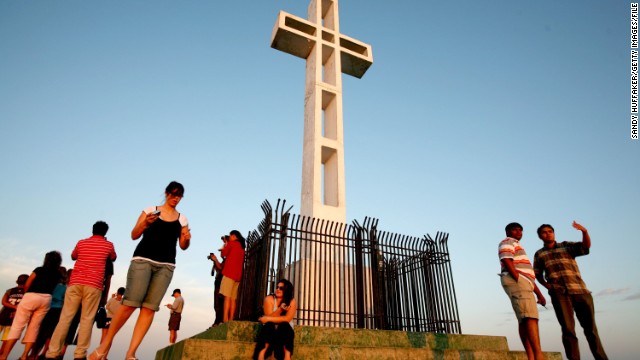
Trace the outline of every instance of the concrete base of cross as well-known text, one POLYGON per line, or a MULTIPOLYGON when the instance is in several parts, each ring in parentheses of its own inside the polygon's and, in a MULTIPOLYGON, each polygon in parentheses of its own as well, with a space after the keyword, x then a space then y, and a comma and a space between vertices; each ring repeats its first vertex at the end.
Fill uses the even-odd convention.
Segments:
MULTIPOLYGON (((505 337, 493 336, 442 334, 360 329, 354 329, 296 326, 295 330, 294 359, 414 359, 481 359, 504 360, 527 360, 526 352, 518 351, 510 351, 505 337)), ((255 348, 255 340, 261 328, 261 323, 234 321, 213 328, 158 351, 155 360, 164 360, 251 359, 255 348)), ((562 360, 562 355, 558 352, 546 352, 545 356, 547 360, 562 360)))

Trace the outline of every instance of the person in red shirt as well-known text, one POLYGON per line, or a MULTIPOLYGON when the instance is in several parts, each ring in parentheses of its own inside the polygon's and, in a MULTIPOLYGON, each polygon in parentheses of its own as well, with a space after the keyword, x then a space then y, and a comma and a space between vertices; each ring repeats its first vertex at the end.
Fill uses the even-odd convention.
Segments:
POLYGON ((223 322, 233 321, 236 309, 236 302, 239 285, 242 275, 244 263, 245 247, 245 240, 239 231, 234 230, 229 233, 229 241, 226 242, 221 252, 221 256, 225 259, 225 264, 222 270, 223 279, 221 283, 220 292, 225 298, 224 305, 223 322))
POLYGON ((90 344, 93 323, 104 287, 105 267, 107 260, 115 261, 117 256, 112 242, 108 241, 105 236, 108 230, 108 224, 103 221, 98 221, 93 226, 93 237, 78 241, 71 255, 72 259, 76 261, 72 274, 69 281, 59 321, 52 336, 46 358, 55 358, 61 355, 70 325, 77 312, 81 309, 78 337, 78 341, 74 355, 75 360, 85 358, 90 344))

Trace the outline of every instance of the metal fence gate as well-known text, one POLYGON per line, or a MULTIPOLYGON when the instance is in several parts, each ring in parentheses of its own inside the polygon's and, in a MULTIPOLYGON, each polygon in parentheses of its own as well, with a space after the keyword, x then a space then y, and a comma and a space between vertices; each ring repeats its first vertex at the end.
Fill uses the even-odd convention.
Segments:
POLYGON ((265 216, 256 229, 248 233, 243 277, 238 298, 238 319, 255 321, 261 315, 263 298, 274 290, 278 280, 284 277, 294 284, 298 311, 293 321, 300 325, 397 330, 461 334, 461 329, 447 243, 449 234, 438 232, 435 239, 427 234, 421 238, 390 233, 377 230, 378 220, 367 217, 361 225, 356 221, 349 225, 292 214, 285 207, 285 201, 278 200, 275 211, 266 200, 261 206, 265 216))

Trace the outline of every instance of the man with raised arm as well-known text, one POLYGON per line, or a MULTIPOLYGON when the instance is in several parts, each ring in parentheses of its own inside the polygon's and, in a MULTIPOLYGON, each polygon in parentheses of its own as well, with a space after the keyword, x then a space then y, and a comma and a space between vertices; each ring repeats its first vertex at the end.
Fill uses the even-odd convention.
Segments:
POLYGON ((608 359, 601 343, 595 321, 593 297, 582 279, 575 257, 589 254, 591 240, 586 228, 574 221, 572 226, 582 233, 582 242, 556 242, 554 228, 548 224, 541 225, 536 232, 545 245, 534 254, 534 271, 539 282, 547 288, 558 320, 562 331, 562 340, 567 358, 571 360, 580 360, 580 355, 575 328, 574 312, 583 329, 593 355, 596 360, 608 359))

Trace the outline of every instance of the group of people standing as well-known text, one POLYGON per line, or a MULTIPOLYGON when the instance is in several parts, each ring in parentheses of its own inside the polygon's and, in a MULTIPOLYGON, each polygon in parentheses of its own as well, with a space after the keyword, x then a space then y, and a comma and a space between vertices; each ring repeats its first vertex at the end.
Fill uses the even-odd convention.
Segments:
MULTIPOLYGON (((144 208, 130 234, 133 240, 141 239, 134 252, 127 274, 127 284, 107 304, 118 302, 118 306, 109 306, 112 316, 108 326, 104 326, 100 345, 87 356, 92 328, 98 307, 103 306, 108 292, 109 266, 117 257, 113 244, 106 237, 109 226, 101 220, 93 225, 92 236, 77 243, 71 255, 76 264, 63 291, 67 273, 62 264, 62 256, 57 250, 46 253, 42 266, 36 267, 30 275, 21 274, 16 281, 18 286, 7 291, 2 300, 3 308, 0 314, 0 332, 3 342, 0 352, 0 360, 5 360, 26 327, 23 342, 26 348, 19 359, 35 358, 42 346, 42 340, 37 342, 41 324, 49 311, 55 325, 46 353, 46 359, 60 359, 64 352, 68 332, 74 318, 79 314, 79 330, 74 359, 102 360, 106 358, 116 335, 136 309, 140 310, 126 354, 125 360, 137 360, 136 352, 150 327, 171 281, 175 267, 177 245, 184 251, 189 247, 191 236, 186 217, 176 209, 184 195, 184 185, 174 181, 165 188, 165 202, 161 205, 144 208)), ((582 233, 582 242, 556 242, 552 225, 544 224, 537 229, 538 236, 543 242, 543 247, 536 252, 532 264, 520 243, 524 229, 519 223, 510 223, 505 227, 506 238, 500 242, 498 252, 501 265, 501 283, 510 300, 519 323, 519 334, 529 359, 543 359, 539 336, 537 303, 546 306, 546 300, 534 280, 547 289, 562 331, 562 340, 567 358, 573 360, 580 358, 574 319, 574 312, 583 328, 594 359, 608 359, 599 338, 595 321, 593 299, 582 278, 575 257, 589 254, 591 240, 586 228, 574 221, 572 226, 582 233)), ((293 352, 293 319, 297 310, 293 284, 281 278, 272 294, 263 299, 263 315, 258 320, 264 324, 253 356, 260 360, 273 354, 278 359, 290 359, 293 352)), ((213 261, 212 275, 216 274, 215 325, 234 319, 239 285, 242 277, 246 243, 240 232, 234 230, 222 238, 224 244, 220 251, 222 262, 212 252, 207 258, 213 261)), ((173 291, 174 303, 165 305, 172 311, 169 326, 171 343, 175 343, 183 304, 180 288, 173 291)))
MULTIPOLYGON (((45 359, 62 359, 66 339, 69 328, 76 314, 80 314, 77 345, 74 354, 74 359, 100 360, 106 358, 115 336, 136 309, 140 310, 126 354, 126 360, 136 360, 136 351, 150 327, 173 276, 176 257, 176 247, 186 250, 189 246, 191 238, 187 218, 175 209, 185 194, 183 185, 174 181, 165 188, 165 202, 161 205, 144 208, 130 234, 133 240, 141 239, 135 250, 128 270, 126 287, 121 295, 116 296, 119 300, 106 331, 104 331, 100 345, 88 355, 92 328, 98 307, 101 303, 106 281, 110 281, 110 274, 106 274, 109 262, 115 261, 117 256, 113 245, 106 237, 109 226, 101 220, 93 224, 93 235, 78 242, 70 257, 75 261, 74 270, 69 278, 60 315, 50 340, 45 359)), ((26 327, 26 332, 22 340, 26 348, 19 359, 25 360, 34 354, 29 354, 37 338, 41 324, 52 305, 52 298, 57 285, 63 281, 64 276, 61 270, 62 256, 57 250, 46 253, 43 265, 33 270, 25 281, 23 276, 18 279, 18 287, 22 286, 22 290, 17 290, 8 295, 16 299, 18 292, 24 291, 15 311, 10 330, 4 340, 0 354, 0 360, 5 360, 26 327)))
POLYGON ((600 340, 596 324, 593 297, 582 279, 575 257, 589 255, 591 241, 587 228, 574 221, 572 226, 582 233, 582 242, 556 242, 554 228, 548 224, 541 225, 537 230, 538 236, 543 243, 543 247, 535 252, 533 265, 520 243, 523 235, 523 227, 518 223, 510 223, 505 227, 506 238, 500 242, 498 252, 501 265, 501 282, 504 290, 509 297, 519 323, 519 334, 529 360, 544 359, 540 343, 537 303, 546 306, 546 300, 536 284, 535 279, 547 289, 558 321, 561 327, 562 341, 568 360, 580 360, 580 355, 575 328, 574 313, 583 329, 592 354, 596 360, 604 360, 608 359, 600 340))
POLYGON ((36 358, 44 345, 47 354, 57 354, 53 358, 63 355, 67 344, 73 341, 74 330, 70 341, 67 335, 76 318, 75 326, 79 326, 76 351, 73 355, 78 358, 78 352, 85 351, 89 344, 94 318, 105 288, 107 263, 115 260, 117 256, 113 244, 105 238, 109 226, 104 221, 98 221, 93 226, 92 236, 77 243, 71 254, 71 258, 77 262, 73 271, 61 267, 62 257, 58 251, 52 251, 46 254, 43 265, 34 269, 24 285, 24 294, 15 310, 15 314, 11 328, 0 353, 0 359, 5 360, 26 327, 26 332, 23 338, 24 350, 20 359, 36 358))
MULTIPOLYGON (((69 271, 68 283, 66 270, 62 265, 62 255, 57 251, 47 252, 42 266, 37 267, 30 275, 24 274, 17 278, 17 287, 8 290, 3 298, 3 309, 0 313, 0 330, 3 342, 0 352, 0 360, 6 359, 25 328, 27 329, 22 341, 25 347, 20 360, 36 359, 42 346, 37 341, 38 335, 50 338, 45 354, 45 359, 63 359, 69 331, 75 318, 79 327, 74 359, 102 360, 106 358, 116 335, 136 309, 140 309, 125 357, 126 360, 137 360, 136 352, 150 327, 171 281, 175 267, 177 247, 186 250, 190 244, 191 235, 186 217, 176 209, 184 195, 184 185, 174 181, 165 188, 163 205, 148 207, 142 210, 131 233, 132 240, 140 240, 133 254, 128 270, 126 288, 121 288, 106 302, 114 262, 117 257, 113 243, 107 240, 106 235, 109 228, 105 221, 94 223, 92 236, 77 243, 70 257, 75 261, 74 272, 69 271), (92 352, 88 353, 92 329, 99 306, 108 309, 108 316, 97 323, 102 330, 101 344, 92 352), (40 325, 48 314, 56 318, 51 320, 51 331, 40 330, 40 325)), ((268 324, 263 332, 260 350, 255 357, 264 358, 265 353, 275 352, 279 357, 290 358, 293 348, 292 320, 296 310, 292 284, 281 279, 272 295, 265 298, 264 315, 259 321, 268 324)), ((212 253, 209 258, 214 261, 214 269, 219 276, 216 280, 216 293, 221 294, 222 300, 216 309, 216 316, 220 316, 213 325, 233 320, 236 309, 236 301, 244 263, 245 240, 239 231, 233 229, 228 236, 223 237, 224 245, 220 250, 223 263, 212 253)), ((174 302, 165 306, 171 310, 169 325, 171 344, 176 341, 183 304, 180 288, 173 291, 174 302)))
POLYGON ((5 324, 10 327, 3 337, 3 343, 0 352, 0 359, 6 359, 26 327, 26 331, 23 340, 25 347, 20 359, 24 359, 35 350, 34 346, 39 335, 39 328, 49 310, 54 291, 60 283, 65 282, 63 273, 67 272, 60 269, 62 258, 60 253, 56 251, 46 253, 42 266, 36 267, 30 275, 20 275, 17 281, 18 287, 8 290, 4 297, 11 298, 10 305, 3 300, 4 307, 2 313, 11 320, 5 324))

